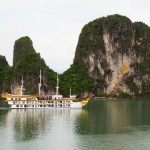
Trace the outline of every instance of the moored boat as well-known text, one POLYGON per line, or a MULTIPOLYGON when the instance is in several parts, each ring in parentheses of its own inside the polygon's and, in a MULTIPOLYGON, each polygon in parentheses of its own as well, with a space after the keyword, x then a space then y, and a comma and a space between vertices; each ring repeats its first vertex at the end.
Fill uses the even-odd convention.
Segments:
POLYGON ((89 99, 84 100, 80 101, 75 100, 70 98, 52 99, 51 100, 51 96, 47 96, 31 95, 13 95, 6 93, 1 95, 3 96, 2 97, 7 99, 5 101, 9 103, 10 108, 82 108, 88 103, 89 99))

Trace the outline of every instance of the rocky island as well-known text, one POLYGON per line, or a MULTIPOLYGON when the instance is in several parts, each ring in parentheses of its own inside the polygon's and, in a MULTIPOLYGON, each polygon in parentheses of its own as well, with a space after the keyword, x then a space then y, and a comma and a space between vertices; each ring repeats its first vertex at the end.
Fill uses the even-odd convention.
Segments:
MULTIPOLYGON (((95 20, 90 22, 84 26, 80 34, 78 43, 76 48, 74 60, 72 65, 64 73, 60 75, 60 92, 66 97, 69 93, 69 88, 72 87, 72 92, 80 96, 109 96, 107 95, 116 96, 128 97, 133 96, 150 96, 150 27, 142 22, 133 22, 127 17, 116 14, 110 16, 99 18, 95 20)), ((11 68, 8 64, 4 56, 0 56, 0 86, 2 87, 0 92, 8 91, 9 93, 13 89, 17 89, 22 76, 24 77, 25 88, 28 93, 37 93, 38 89, 38 78, 39 70, 42 69, 43 83, 43 88, 42 86, 43 93, 49 93, 54 92, 56 84, 56 73, 46 65, 44 59, 43 60, 38 52, 37 54, 33 47, 31 39, 28 37, 22 37, 16 41, 14 45, 14 50, 13 65, 11 68)))

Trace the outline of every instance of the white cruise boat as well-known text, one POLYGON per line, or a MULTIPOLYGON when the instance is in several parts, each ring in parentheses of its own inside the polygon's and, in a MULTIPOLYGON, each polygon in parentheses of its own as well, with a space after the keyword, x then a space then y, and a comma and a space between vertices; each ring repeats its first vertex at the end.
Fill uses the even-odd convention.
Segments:
POLYGON ((59 86, 58 87, 59 81, 58 76, 57 74, 57 79, 56 94, 54 95, 41 95, 40 91, 41 85, 41 70, 40 72, 40 76, 39 91, 39 95, 23 95, 23 78, 21 82, 22 83, 20 87, 20 94, 18 95, 14 95, 7 93, 2 94, 2 98, 3 98, 7 99, 5 101, 9 103, 10 108, 20 109, 31 108, 82 108, 88 103, 90 99, 88 98, 89 99, 79 101, 75 99, 75 98, 71 96, 71 92, 69 98, 63 98, 63 96, 58 94, 59 86))

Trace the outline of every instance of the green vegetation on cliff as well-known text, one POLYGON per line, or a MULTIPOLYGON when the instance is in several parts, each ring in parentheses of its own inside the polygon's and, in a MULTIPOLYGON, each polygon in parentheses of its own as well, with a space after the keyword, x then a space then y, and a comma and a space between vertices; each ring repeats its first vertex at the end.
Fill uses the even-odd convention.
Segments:
POLYGON ((40 69, 42 72, 42 88, 41 88, 44 93, 48 93, 51 89, 53 92, 54 87, 56 84, 56 74, 53 70, 49 69, 49 68, 45 63, 45 61, 41 58, 39 53, 31 52, 32 53, 28 53, 19 61, 18 62, 14 68, 14 81, 19 83, 22 77, 24 78, 25 83, 24 85, 26 89, 27 89, 29 93, 38 93, 38 89, 39 77, 40 69), (28 82, 29 81, 31 82, 28 82))
POLYGON ((69 94, 70 87, 72 91, 72 95, 82 96, 81 95, 82 93, 87 92, 93 92, 94 82, 92 78, 88 76, 87 71, 88 73, 86 66, 81 66, 77 64, 73 64, 70 68, 61 75, 60 82, 61 80, 60 85, 60 91, 63 95, 68 97, 70 93, 69 94))
POLYGON ((21 37, 21 38, 15 41, 14 50, 13 62, 13 66, 15 66, 19 60, 21 60, 24 56, 25 55, 31 52, 34 52, 35 54, 35 51, 33 47, 33 45, 31 39, 27 36, 23 37, 21 37))
POLYGON ((12 68, 9 66, 7 61, 6 60, 5 56, 1 56, 0 54, 0 85, 1 89, 0 87, 0 93, 4 92, 2 91, 6 91, 10 92, 11 82, 12 72, 12 68))

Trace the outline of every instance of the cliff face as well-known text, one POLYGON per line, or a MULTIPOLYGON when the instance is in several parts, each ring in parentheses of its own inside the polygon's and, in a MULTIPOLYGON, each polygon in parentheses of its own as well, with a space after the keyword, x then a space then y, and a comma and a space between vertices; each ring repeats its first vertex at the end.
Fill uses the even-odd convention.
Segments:
POLYGON ((126 17, 118 15, 114 15, 112 16, 104 17, 93 21, 84 26, 80 35, 76 51, 74 60, 74 64, 79 63, 77 64, 84 65, 88 68, 88 75, 94 79, 94 93, 103 92, 109 94, 117 94, 121 92, 132 94, 140 94, 138 93, 146 94, 150 94, 150 32, 150 28, 143 23, 139 22, 133 23, 126 17))

